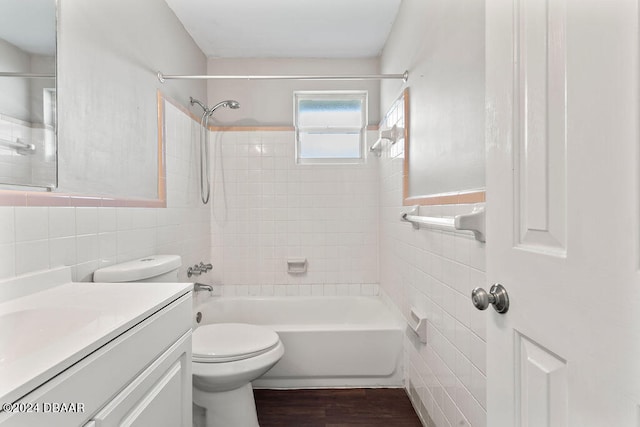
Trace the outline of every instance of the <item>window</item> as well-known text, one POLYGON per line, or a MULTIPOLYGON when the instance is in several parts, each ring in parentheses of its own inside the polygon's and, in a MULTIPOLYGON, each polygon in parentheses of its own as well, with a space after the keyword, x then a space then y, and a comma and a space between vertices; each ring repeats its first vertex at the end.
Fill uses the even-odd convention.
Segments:
POLYGON ((296 158, 298 163, 359 163, 364 161, 365 134, 367 121, 367 92, 338 92, 294 92, 294 120, 296 131, 296 158))

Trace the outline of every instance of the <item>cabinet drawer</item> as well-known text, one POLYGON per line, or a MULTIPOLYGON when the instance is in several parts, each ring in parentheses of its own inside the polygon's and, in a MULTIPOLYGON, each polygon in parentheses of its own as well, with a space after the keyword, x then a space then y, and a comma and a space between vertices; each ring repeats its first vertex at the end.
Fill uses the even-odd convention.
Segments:
POLYGON ((191 371, 191 333, 188 332, 153 363, 94 417, 95 427, 137 426, 142 427, 152 426, 157 427, 175 427, 180 426, 187 427, 192 424, 191 414, 192 404, 191 371))
POLYGON ((58 426, 66 427, 83 425, 139 375, 159 356, 186 333, 190 334, 192 306, 192 298, 190 293, 184 295, 130 329, 22 398, 18 402, 43 408, 52 403, 77 403, 78 412, 58 412, 0 413, 0 427, 58 426))

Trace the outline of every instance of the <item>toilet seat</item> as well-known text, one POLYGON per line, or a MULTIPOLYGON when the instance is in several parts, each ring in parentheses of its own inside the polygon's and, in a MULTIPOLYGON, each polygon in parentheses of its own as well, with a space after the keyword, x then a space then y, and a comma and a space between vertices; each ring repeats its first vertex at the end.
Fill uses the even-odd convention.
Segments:
POLYGON ((237 323, 206 324, 197 328, 192 334, 192 361, 203 363, 221 363, 247 359, 267 352, 279 344, 279 336, 273 330, 256 325, 237 323))

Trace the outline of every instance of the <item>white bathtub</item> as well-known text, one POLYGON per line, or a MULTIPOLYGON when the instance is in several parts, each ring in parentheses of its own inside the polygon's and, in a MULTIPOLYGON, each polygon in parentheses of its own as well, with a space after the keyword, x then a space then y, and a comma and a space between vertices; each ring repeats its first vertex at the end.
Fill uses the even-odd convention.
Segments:
POLYGON ((378 297, 347 296, 342 297, 219 297, 211 299, 197 308, 202 314, 201 324, 224 322, 241 322, 268 326, 278 333, 285 348, 285 355, 266 375, 253 383, 254 387, 278 388, 402 386, 402 343, 404 327, 392 314, 378 297))

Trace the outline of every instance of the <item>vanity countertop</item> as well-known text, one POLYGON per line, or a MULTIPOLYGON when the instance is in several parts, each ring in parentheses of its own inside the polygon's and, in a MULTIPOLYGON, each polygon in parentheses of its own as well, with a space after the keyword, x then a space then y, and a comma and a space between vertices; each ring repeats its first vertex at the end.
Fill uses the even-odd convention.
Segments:
POLYGON ((0 403, 12 403, 56 375, 60 373, 173 301, 190 292, 193 285, 188 283, 76 283, 70 282, 0 302, 0 403))

